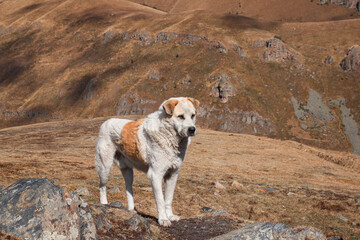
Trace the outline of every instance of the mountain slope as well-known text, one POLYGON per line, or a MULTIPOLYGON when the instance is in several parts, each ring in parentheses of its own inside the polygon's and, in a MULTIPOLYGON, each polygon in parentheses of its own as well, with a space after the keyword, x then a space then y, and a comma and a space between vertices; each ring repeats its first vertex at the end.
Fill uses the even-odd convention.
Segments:
MULTIPOLYGON (((164 99, 174 96, 186 95, 198 98, 202 103, 199 113, 199 121, 202 126, 227 131, 264 135, 285 139, 292 139, 308 144, 357 153, 358 127, 360 120, 359 72, 354 64, 354 71, 344 71, 339 65, 349 49, 360 42, 359 18, 337 21, 315 22, 281 22, 241 15, 213 13, 208 11, 188 11, 172 14, 136 3, 124 1, 41 1, 21 2, 5 0, 0 6, 1 15, 0 20, 1 31, 0 44, 0 126, 5 127, 43 121, 104 116, 119 114, 147 114, 155 110, 164 99), (329 63, 323 63, 326 58, 330 58, 329 63)), ((305 9, 312 4, 319 13, 329 6, 318 6, 314 3, 303 3, 305 9)), ((354 11, 337 6, 330 6, 347 12, 349 17, 354 11)))

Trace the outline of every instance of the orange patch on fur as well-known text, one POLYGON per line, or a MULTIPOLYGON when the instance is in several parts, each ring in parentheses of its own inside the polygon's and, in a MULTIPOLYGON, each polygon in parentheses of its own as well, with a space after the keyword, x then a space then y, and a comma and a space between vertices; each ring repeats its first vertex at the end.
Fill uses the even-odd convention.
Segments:
POLYGON ((128 156, 131 160, 139 162, 146 163, 142 156, 141 156, 139 148, 139 143, 137 135, 139 129, 141 125, 145 119, 141 119, 137 121, 128 122, 130 123, 125 124, 121 132, 121 138, 116 141, 122 153, 126 155, 127 158, 128 156))

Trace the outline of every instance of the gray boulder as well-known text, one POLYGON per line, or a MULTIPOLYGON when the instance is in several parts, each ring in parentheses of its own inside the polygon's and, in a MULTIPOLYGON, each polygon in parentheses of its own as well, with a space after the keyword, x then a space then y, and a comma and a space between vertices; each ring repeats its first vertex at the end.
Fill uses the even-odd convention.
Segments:
POLYGON ((96 239, 96 228, 92 218, 88 204, 76 194, 63 187, 58 186, 48 179, 36 179, 22 179, 8 187, 0 192, 0 231, 22 238, 29 239, 96 239))
POLYGON ((350 72, 358 70, 360 70, 360 46, 358 45, 354 45, 356 46, 352 46, 350 50, 347 53, 347 54, 343 60, 341 61, 340 66, 344 71, 350 72))
POLYGON ((246 226, 242 228, 231 232, 214 238, 216 240, 233 240, 237 239, 246 240, 292 240, 326 240, 326 237, 319 231, 310 228, 306 228, 296 232, 291 228, 281 223, 274 223, 269 222, 265 223, 254 223, 246 226))

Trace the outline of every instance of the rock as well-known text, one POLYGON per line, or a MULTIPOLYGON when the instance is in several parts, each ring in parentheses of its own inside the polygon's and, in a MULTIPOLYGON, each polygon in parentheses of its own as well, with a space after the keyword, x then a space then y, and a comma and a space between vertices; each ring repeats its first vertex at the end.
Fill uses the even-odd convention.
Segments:
POLYGON ((335 119, 335 117, 332 113, 328 106, 323 102, 322 97, 318 92, 310 88, 309 91, 309 95, 307 101, 307 105, 300 103, 293 97, 291 99, 296 117, 300 120, 304 120, 311 116, 322 121, 331 121, 335 119))
POLYGON ((158 70, 151 70, 151 71, 148 75, 148 79, 150 80, 154 80, 156 82, 160 80, 159 74, 160 76, 160 74, 158 70))
POLYGON ((320 0, 320 4, 328 4, 330 3, 338 5, 348 7, 346 8, 350 8, 357 9, 359 12, 360 10, 360 6, 359 0, 320 0))
POLYGON ((302 61, 303 63, 303 58, 298 52, 293 49, 289 47, 279 39, 275 38, 273 38, 267 41, 266 42, 266 49, 263 53, 263 61, 266 62, 278 62, 278 63, 282 62, 289 61, 293 62, 296 69, 301 69, 303 66, 302 61))
POLYGON ((210 96, 220 98, 221 102, 225 103, 228 102, 229 98, 235 96, 235 89, 232 85, 230 81, 231 78, 224 73, 220 74, 222 75, 214 76, 212 76, 209 78, 211 82, 212 81, 216 80, 215 81, 212 86, 210 94, 210 96))
POLYGON ((304 130, 307 130, 308 126, 306 124, 302 123, 300 123, 300 127, 304 130))
POLYGON ((347 239, 340 236, 327 236, 327 240, 345 240, 347 239))
POLYGON ((156 107, 158 103, 156 101, 148 99, 141 98, 137 92, 129 91, 123 95, 122 96, 115 105, 114 107, 114 111, 116 115, 145 115, 151 113, 149 112, 153 112, 156 107))
POLYGON ((120 34, 112 30, 109 30, 104 33, 102 44, 103 44, 103 45, 107 43, 117 35, 120 34))
POLYGON ((334 60, 333 59, 331 55, 326 55, 328 56, 324 59, 324 63, 327 64, 332 64, 334 60))
POLYGON ((310 228, 306 228, 296 232, 291 228, 281 223, 275 223, 267 222, 265 223, 254 223, 246 226, 242 228, 220 236, 213 238, 216 240, 220 240, 241 239, 245 240, 262 239, 271 239, 302 240, 309 239, 326 240, 325 236, 319 231, 310 228))
POLYGON ((236 188, 240 188, 244 187, 242 183, 241 185, 238 181, 233 181, 231 184, 231 186, 236 188))
POLYGON ((240 56, 243 58, 247 58, 247 55, 243 48, 239 45, 238 44, 234 44, 233 46, 233 50, 240 56))
POLYGON ((215 216, 220 215, 224 215, 229 213, 227 211, 223 209, 218 209, 220 210, 215 210, 211 211, 210 215, 215 216))
POLYGON ((120 33, 122 34, 120 35, 122 40, 126 40, 130 38, 130 35, 126 32, 122 32, 124 33, 120 33))
POLYGON ((334 100, 330 100, 329 103, 331 105, 336 105, 340 107, 340 111, 342 119, 342 123, 345 128, 344 132, 347 136, 353 148, 353 153, 357 155, 360 155, 360 135, 358 129, 358 125, 356 121, 355 122, 354 117, 351 113, 351 109, 347 108, 346 105, 346 99, 344 98, 339 98, 334 100))
POLYGON ((155 38, 155 42, 161 42, 164 44, 166 44, 172 41, 177 40, 176 43, 180 45, 194 46, 197 42, 202 41, 206 44, 210 46, 212 48, 217 49, 218 52, 227 54, 227 50, 224 45, 220 42, 215 40, 210 40, 203 36, 200 36, 188 34, 182 34, 171 32, 159 32, 155 38))
MULTIPOLYGON (((148 220, 123 208, 110 206, 116 204, 114 203, 108 205, 96 204, 92 204, 91 209, 96 223, 97 229, 99 235, 103 239, 152 239, 150 231, 150 225, 148 220)), ((117 205, 123 205, 119 202, 116 202, 117 205)))
MULTIPOLYGON (((208 107, 200 106, 198 112, 198 116, 204 117, 199 120, 201 125, 212 128, 216 128, 217 130, 235 132, 240 132, 250 134, 254 134, 254 126, 256 126, 257 132, 263 135, 271 135, 277 132, 272 122, 268 119, 262 116, 258 113, 254 111, 244 111, 236 108, 231 110, 225 107, 221 108, 208 107), (213 119, 218 122, 211 123, 204 119, 213 119), (256 116, 256 121, 254 124, 252 121, 252 116, 256 116)), ((211 82, 212 81, 217 81, 212 79, 214 77, 216 80, 216 75, 212 77, 210 77, 210 84, 215 84, 211 82)))
POLYGON ((349 221, 347 217, 341 215, 340 214, 339 219, 345 222, 348 222, 349 221))
POLYGON ((171 32, 159 32, 156 37, 155 41, 157 42, 161 42, 165 44, 176 39, 179 35, 179 34, 171 32))
POLYGON ((210 44, 212 48, 218 49, 217 50, 218 52, 227 54, 228 52, 224 45, 221 42, 212 40, 213 41, 209 41, 210 44))
POLYGON ((180 83, 186 85, 190 85, 191 83, 191 78, 187 73, 186 75, 182 82, 180 83))
POLYGON ((256 191, 271 192, 275 192, 275 189, 271 188, 261 187, 263 188, 253 189, 256 191))
POLYGON ((0 229, 6 233, 22 238, 35 239, 96 239, 96 228, 92 218, 88 204, 76 194, 67 190, 66 188, 55 185, 49 179, 22 179, 3 190, 0 196, 0 229))
POLYGON ((217 181, 215 183, 215 188, 220 189, 225 189, 225 186, 220 183, 217 181))
POLYGON ((80 196, 89 196, 90 194, 88 188, 81 186, 79 186, 75 192, 80 196))
POLYGON ((347 54, 343 60, 341 61, 340 66, 343 70, 347 72, 360 71, 360 46, 358 45, 356 45, 352 47, 351 48, 347 53, 347 54))
POLYGON ((261 40, 255 40, 252 45, 255 47, 260 48, 261 47, 265 47, 266 46, 266 42, 261 40))
POLYGON ((129 229, 131 230, 140 231, 144 229, 149 233, 150 233, 150 225, 147 219, 144 218, 138 215, 134 215, 134 216, 130 218, 127 222, 130 226, 129 229))
POLYGON ((192 46, 198 42, 199 41, 203 40, 207 42, 208 42, 208 40, 207 38, 203 36, 199 36, 190 34, 179 34, 178 36, 180 39, 175 42, 180 45, 185 45, 192 46))
POLYGON ((206 212, 210 212, 213 210, 209 207, 202 207, 202 211, 206 212))
POLYGON ((97 82, 97 78, 92 78, 87 84, 83 93, 82 99, 85 100, 91 100, 93 97, 93 92, 97 82))
POLYGON ((119 201, 115 201, 117 202, 113 202, 109 204, 109 206, 119 208, 123 208, 123 204, 119 201))
POLYGON ((110 193, 119 193, 120 192, 120 188, 117 186, 115 186, 111 188, 108 190, 110 193))
POLYGON ((151 38, 151 34, 150 33, 145 31, 140 31, 142 32, 135 31, 131 37, 132 39, 139 40, 139 45, 143 46, 147 46, 153 43, 155 41, 151 38))
POLYGON ((91 137, 84 140, 87 141, 92 141, 96 139, 96 137, 94 136, 91 137))

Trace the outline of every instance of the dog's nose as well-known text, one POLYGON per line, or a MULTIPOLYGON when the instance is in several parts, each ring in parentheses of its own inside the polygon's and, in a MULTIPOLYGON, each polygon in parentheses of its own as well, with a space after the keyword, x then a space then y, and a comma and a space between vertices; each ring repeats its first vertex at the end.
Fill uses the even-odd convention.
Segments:
POLYGON ((188 135, 190 136, 194 136, 196 131, 196 128, 194 127, 189 127, 188 130, 188 135))

